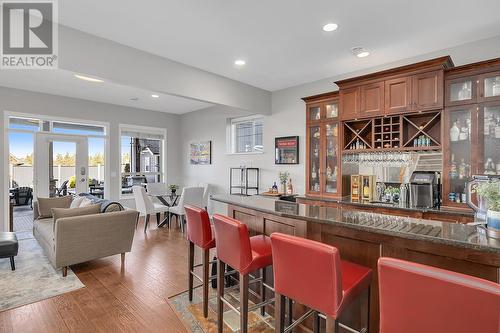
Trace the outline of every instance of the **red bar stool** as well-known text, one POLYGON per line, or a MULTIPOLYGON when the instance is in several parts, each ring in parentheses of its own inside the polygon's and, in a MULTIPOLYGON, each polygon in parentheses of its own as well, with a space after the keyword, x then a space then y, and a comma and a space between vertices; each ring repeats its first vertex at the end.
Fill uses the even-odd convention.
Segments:
POLYGON ((216 236, 218 265, 217 301, 218 305, 218 332, 223 333, 223 321, 224 303, 232 310, 238 313, 240 317, 240 332, 245 333, 248 331, 248 312, 260 308, 262 313, 265 313, 265 306, 275 301, 273 298, 266 300, 266 288, 274 290, 266 284, 266 267, 272 265, 272 260, 271 245, 269 237, 262 235, 249 237, 248 230, 246 225, 232 218, 216 214, 213 217, 214 227, 216 236), (236 308, 224 298, 225 289, 224 286, 224 272, 227 264, 239 273, 240 307, 236 308), (261 302, 251 307, 248 306, 249 294, 249 283, 261 282, 261 302), (261 277, 250 281, 249 277, 251 273, 261 269, 261 277))
POLYGON ((378 261, 380 309, 380 333, 406 332, 404 333, 437 332, 470 333, 470 332, 495 333, 500 332, 500 285, 490 281, 450 271, 402 260, 382 257, 378 261))
MULTIPOLYGON (((271 237, 273 260, 275 299, 275 312, 276 332, 282 333, 290 331, 310 315, 314 313, 314 332, 319 332, 319 316, 326 317, 326 333, 338 332, 339 326, 353 330, 349 327, 339 323, 338 319, 347 305, 354 300, 364 292, 367 299, 369 310, 369 298, 371 275, 371 269, 340 259, 339 250, 332 246, 306 239, 274 232, 271 237), (284 323, 285 313, 285 296, 311 309, 285 329, 284 323)), ((367 311, 366 323, 361 323, 364 327, 360 332, 368 331, 369 311, 367 311)))
POLYGON ((189 293, 189 301, 192 301, 193 297, 193 278, 196 278, 202 282, 203 292, 203 314, 206 319, 208 316, 208 301, 209 283, 215 277, 209 277, 210 249, 215 248, 216 242, 212 234, 212 229, 207 211, 198 207, 190 205, 185 205, 186 218, 187 224, 187 235, 189 243, 188 267, 189 277, 188 287, 189 293), (203 255, 203 262, 199 265, 194 266, 194 254, 195 246, 199 247, 202 251, 203 255), (203 276, 199 277, 194 271, 194 267, 202 266, 203 276))

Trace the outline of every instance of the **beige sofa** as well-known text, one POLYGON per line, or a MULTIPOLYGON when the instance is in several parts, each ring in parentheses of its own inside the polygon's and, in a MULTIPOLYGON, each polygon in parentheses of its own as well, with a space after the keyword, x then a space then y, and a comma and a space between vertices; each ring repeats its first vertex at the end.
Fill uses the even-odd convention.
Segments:
POLYGON ((59 218, 53 226, 53 218, 38 218, 38 203, 33 202, 34 220, 33 234, 43 249, 54 268, 63 268, 63 276, 67 276, 67 267, 76 264, 117 254, 122 254, 122 264, 123 266, 126 251, 130 253, 139 212, 132 210, 126 210, 71 217, 59 218))

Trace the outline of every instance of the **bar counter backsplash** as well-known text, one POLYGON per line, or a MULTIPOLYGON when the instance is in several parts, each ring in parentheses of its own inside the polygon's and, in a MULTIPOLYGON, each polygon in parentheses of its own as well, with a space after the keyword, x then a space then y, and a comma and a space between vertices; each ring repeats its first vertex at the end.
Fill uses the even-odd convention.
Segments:
POLYGON ((269 214, 313 222, 329 224, 376 233, 396 236, 409 239, 423 240, 443 244, 469 248, 482 251, 500 253, 500 239, 488 238, 482 227, 462 224, 436 221, 374 213, 365 211, 357 211, 351 207, 347 209, 316 206, 312 204, 303 204, 288 202, 260 196, 253 196, 249 197, 230 195, 213 195, 211 199, 220 202, 235 205, 269 214))

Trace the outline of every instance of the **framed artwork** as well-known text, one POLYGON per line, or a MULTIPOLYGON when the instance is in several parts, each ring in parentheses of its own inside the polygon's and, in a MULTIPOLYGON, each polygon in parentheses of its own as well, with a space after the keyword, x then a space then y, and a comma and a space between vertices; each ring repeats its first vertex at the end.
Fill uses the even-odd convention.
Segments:
POLYGON ((275 164, 299 164, 299 136, 290 136, 288 137, 279 137, 275 138, 275 164))
POLYGON ((190 151, 189 156, 190 160, 190 164, 195 165, 207 165, 211 164, 211 141, 204 141, 202 142, 190 143, 190 151))

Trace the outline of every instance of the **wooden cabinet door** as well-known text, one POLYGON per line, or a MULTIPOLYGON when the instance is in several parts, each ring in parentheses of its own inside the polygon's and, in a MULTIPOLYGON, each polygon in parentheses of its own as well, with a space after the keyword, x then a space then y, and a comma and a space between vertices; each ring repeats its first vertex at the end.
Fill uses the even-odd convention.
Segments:
POLYGON ((427 110, 442 109, 444 100, 444 91, 443 71, 441 70, 429 72, 412 76, 412 109, 415 111, 427 110))
POLYGON ((356 118, 359 116, 360 104, 360 87, 355 87, 353 88, 349 88, 340 90, 340 105, 341 119, 351 120, 356 118))
POLYGON ((403 77, 385 81, 384 85, 385 89, 385 101, 384 106, 386 114, 398 113, 402 113, 410 111, 411 107, 411 77, 403 77))
POLYGON ((361 106, 360 107, 360 117, 366 117, 379 116, 384 113, 384 82, 379 82, 377 83, 369 84, 361 86, 360 89, 361 106))

